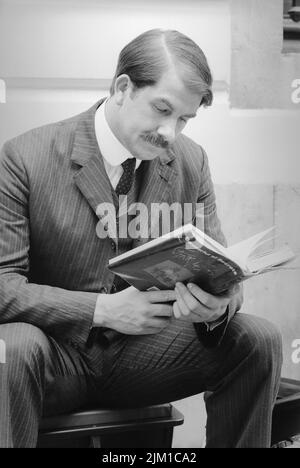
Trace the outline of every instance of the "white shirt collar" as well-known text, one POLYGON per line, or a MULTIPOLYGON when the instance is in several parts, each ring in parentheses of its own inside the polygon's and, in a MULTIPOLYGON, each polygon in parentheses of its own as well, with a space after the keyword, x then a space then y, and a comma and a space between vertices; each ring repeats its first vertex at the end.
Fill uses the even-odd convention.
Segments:
MULTIPOLYGON (((98 108, 95 114, 95 129, 97 141, 100 151, 103 157, 107 163, 111 166, 120 166, 125 160, 129 158, 133 158, 129 151, 124 147, 114 134, 111 129, 106 119, 105 114, 106 99, 98 108)), ((136 170, 138 168, 142 161, 137 158, 136 165, 136 170)))

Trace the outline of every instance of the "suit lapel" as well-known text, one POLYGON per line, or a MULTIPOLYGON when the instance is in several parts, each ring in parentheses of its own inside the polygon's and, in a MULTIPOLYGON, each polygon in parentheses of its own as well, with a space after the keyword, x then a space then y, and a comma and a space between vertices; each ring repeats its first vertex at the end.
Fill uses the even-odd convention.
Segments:
MULTIPOLYGON (((94 123, 96 109, 104 102, 100 101, 85 113, 79 121, 76 129, 73 149, 71 157, 71 161, 81 167, 74 176, 74 181, 78 188, 93 210, 101 219, 100 214, 99 205, 111 207, 108 216, 105 217, 109 227, 115 226, 115 218, 112 211, 114 206, 111 185, 104 166, 103 158, 99 149, 96 137, 94 123)), ((111 238, 116 239, 115 228, 108 232, 111 238)))
POLYGON ((151 205, 155 203, 159 204, 164 203, 171 204, 175 201, 173 188, 176 186, 176 180, 178 174, 174 151, 169 150, 163 157, 155 159, 146 163, 149 166, 146 168, 138 202, 143 204, 146 208, 147 216, 140 222, 147 223, 148 238, 143 238, 133 241, 133 247, 141 245, 151 239, 151 234, 159 228, 151 222, 151 205), (170 164, 172 160, 174 164, 170 164))

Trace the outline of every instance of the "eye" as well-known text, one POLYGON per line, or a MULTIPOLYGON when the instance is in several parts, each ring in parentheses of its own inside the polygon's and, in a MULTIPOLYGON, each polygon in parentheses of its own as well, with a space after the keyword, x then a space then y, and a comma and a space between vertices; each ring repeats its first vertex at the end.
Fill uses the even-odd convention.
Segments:
POLYGON ((165 108, 162 108, 158 106, 154 105, 154 109, 158 112, 162 114, 165 114, 169 112, 169 109, 165 108))

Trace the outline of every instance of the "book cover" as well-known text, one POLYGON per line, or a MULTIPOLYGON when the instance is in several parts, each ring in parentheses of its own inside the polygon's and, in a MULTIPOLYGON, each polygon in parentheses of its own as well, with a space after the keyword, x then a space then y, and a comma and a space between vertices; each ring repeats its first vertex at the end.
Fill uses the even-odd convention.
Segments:
POLYGON ((186 225, 158 239, 153 240, 143 245, 110 260, 108 267, 112 272, 120 276, 131 285, 140 290, 163 289, 173 289, 177 282, 193 282, 209 293, 219 295, 227 292, 232 285, 250 277, 270 270, 273 266, 282 264, 294 257, 292 251, 286 247, 267 255, 253 259, 255 249, 269 239, 271 228, 229 248, 225 248, 196 228, 192 225, 186 225), (258 269, 258 265, 263 267, 258 269))

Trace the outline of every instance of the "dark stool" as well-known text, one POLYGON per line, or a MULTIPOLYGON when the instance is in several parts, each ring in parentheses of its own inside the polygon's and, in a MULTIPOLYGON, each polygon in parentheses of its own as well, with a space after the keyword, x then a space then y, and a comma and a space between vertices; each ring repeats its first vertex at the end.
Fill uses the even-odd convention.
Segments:
POLYGON ((50 447, 67 447, 122 448, 126 447, 139 448, 171 448, 174 426, 181 425, 184 419, 182 414, 170 404, 161 404, 152 406, 130 409, 115 409, 93 408, 88 410, 44 418, 40 426, 39 437, 37 446, 41 448, 50 447))
POLYGON ((300 436, 300 381, 290 379, 282 378, 281 381, 278 397, 273 411, 272 428, 272 446, 278 445, 280 446, 284 446, 285 442, 292 441, 294 437, 300 436))

